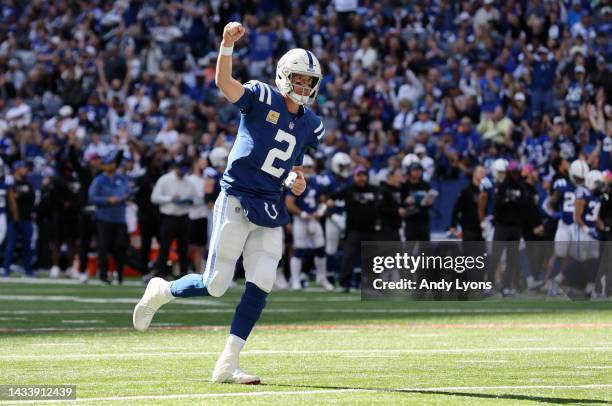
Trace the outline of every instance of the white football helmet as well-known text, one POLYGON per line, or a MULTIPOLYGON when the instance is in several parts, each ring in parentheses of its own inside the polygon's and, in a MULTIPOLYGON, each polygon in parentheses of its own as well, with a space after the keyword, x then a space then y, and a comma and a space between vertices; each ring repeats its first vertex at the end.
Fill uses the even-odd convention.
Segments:
POLYGON ((221 147, 216 147, 209 153, 209 159, 214 168, 225 168, 227 165, 228 152, 225 148, 221 147))
POLYGON ((585 185, 591 192, 603 183, 603 174, 601 171, 597 170, 592 170, 587 173, 585 181, 585 185))
POLYGON ((302 163, 302 166, 304 170, 304 176, 307 178, 311 177, 314 173, 314 160, 308 155, 304 155, 302 163))
POLYGON ((404 173, 407 173, 409 168, 411 164, 416 163, 420 163, 420 159, 417 155, 413 153, 409 153, 402 159, 401 166, 403 170, 404 173))
POLYGON ((350 170, 351 160, 348 154, 342 152, 338 152, 332 157, 331 164, 332 172, 339 176, 343 178, 348 178, 350 174, 350 170))
POLYGON ((579 159, 577 159, 571 163, 569 171, 569 175, 571 180, 574 184, 584 182, 589 170, 587 163, 579 159))
POLYGON ((497 158, 493 163, 491 167, 491 171, 494 179, 497 182, 501 182, 504 180, 507 169, 509 164, 507 160, 502 158, 497 158))
POLYGON ((313 53, 300 48, 296 48, 289 51, 282 56, 277 64, 275 81, 278 89, 281 93, 287 96, 294 102, 300 105, 309 105, 314 101, 318 93, 322 76, 320 63, 313 53), (313 77, 313 81, 309 95, 299 95, 294 90, 291 80, 293 73, 298 74, 307 75, 313 77))

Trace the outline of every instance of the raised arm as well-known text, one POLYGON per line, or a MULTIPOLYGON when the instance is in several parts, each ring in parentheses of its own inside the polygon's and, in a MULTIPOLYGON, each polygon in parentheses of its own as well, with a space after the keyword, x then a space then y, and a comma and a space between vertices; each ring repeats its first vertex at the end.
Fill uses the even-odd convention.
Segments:
POLYGON ((245 28, 239 22, 230 22, 224 27, 222 43, 217 62, 215 77, 216 84, 228 101, 232 103, 236 102, 241 98, 245 91, 241 83, 232 77, 232 53, 234 43, 240 39, 245 33, 245 28))

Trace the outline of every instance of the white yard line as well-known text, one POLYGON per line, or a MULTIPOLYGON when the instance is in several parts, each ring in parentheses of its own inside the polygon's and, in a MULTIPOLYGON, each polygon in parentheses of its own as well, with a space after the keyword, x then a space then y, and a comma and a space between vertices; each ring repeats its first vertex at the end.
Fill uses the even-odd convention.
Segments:
MULTIPOLYGON (((333 355, 356 354, 459 354, 482 353, 513 353, 536 352, 607 352, 612 351, 612 347, 525 347, 523 348, 452 348, 430 349, 362 349, 348 350, 344 349, 328 350, 254 350, 242 352, 241 355, 245 356, 256 355, 317 355, 326 354, 333 355)), ((166 355, 175 357, 180 356, 188 357, 197 356, 207 356, 218 355, 218 352, 204 351, 200 352, 163 351, 157 352, 100 353, 80 354, 55 354, 49 355, 45 354, 33 355, 0 355, 0 360, 43 360, 66 359, 87 359, 120 358, 158 357, 166 355)))
POLYGON ((577 369, 612 369, 612 365, 607 365, 605 366, 576 366, 577 369))
MULTIPOLYGON (((315 313, 373 314, 495 314, 502 313, 506 314, 519 313, 536 313, 546 311, 546 309, 477 309, 372 309, 368 308, 361 309, 329 308, 322 309, 312 309, 308 312, 315 313)), ((9 300, 64 302, 76 302, 102 304, 134 304, 138 303, 138 298, 92 298, 73 296, 30 296, 16 295, 10 296, 0 295, 0 301, 9 300)), ((84 309, 80 310, 70 309, 63 310, 59 309, 43 309, 39 310, 16 310, 0 311, 0 314, 76 314, 98 313, 119 314, 132 313, 132 309, 84 309)), ((228 304, 210 299, 190 300, 178 300, 171 304, 188 305, 200 305, 224 307, 229 307, 224 309, 181 309, 180 313, 231 313, 235 311, 234 304, 228 304)), ((303 308, 270 308, 265 310, 266 313, 304 313, 303 308)), ((177 310, 162 309, 158 312, 173 312, 177 310)))
MULTIPOLYGON (((0 301, 31 301, 42 302, 46 301, 51 302, 66 302, 89 303, 95 303, 106 304, 110 303, 129 304, 136 304, 140 297, 109 298, 105 297, 88 297, 74 296, 52 295, 0 295, 0 301)), ((223 302, 211 299, 199 299, 195 300, 180 300, 173 302, 173 304, 190 305, 227 306, 223 302)))
POLYGON ((476 363, 474 364, 483 363, 485 364, 490 363, 506 363, 509 361, 503 360, 456 360, 456 363, 476 363))
POLYGON ((84 324, 99 323, 103 323, 106 321, 104 320, 97 319, 81 320, 71 320, 67 319, 69 320, 61 320, 62 323, 73 324, 84 324))
MULTIPOLYGON (((488 391, 507 390, 570 389, 603 389, 612 388, 612 384, 588 384, 584 385, 529 385, 507 386, 479 386, 417 387, 397 389, 363 389, 357 388, 335 389, 328 389, 285 391, 271 391, 220 393, 178 394, 155 395, 119 396, 105 397, 83 398, 69 401, 63 400, 33 401, 19 401, 19 404, 54 403, 97 402, 108 401, 115 402, 119 401, 124 402, 143 400, 197 399, 244 397, 287 396, 296 396, 347 393, 363 392, 378 393, 393 392, 397 393, 402 392, 434 392, 455 391, 459 390, 464 391, 488 391)), ((0 404, 9 403, 0 400, 0 404)))

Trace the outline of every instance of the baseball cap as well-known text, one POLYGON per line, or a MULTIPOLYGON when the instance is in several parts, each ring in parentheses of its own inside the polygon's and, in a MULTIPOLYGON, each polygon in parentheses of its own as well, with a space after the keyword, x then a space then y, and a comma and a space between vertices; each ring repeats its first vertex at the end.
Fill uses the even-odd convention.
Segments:
POLYGON ((179 162, 178 165, 179 172, 183 175, 187 174, 190 170, 190 162, 187 160, 183 160, 179 162))
POLYGON ((417 154, 422 153, 426 153, 426 149, 424 145, 422 144, 417 144, 414 149, 414 153, 417 154))
POLYGON ((26 163, 22 160, 16 160, 12 165, 13 170, 15 171, 20 168, 25 167, 26 167, 26 163))
POLYGON ((72 107, 68 105, 65 105, 61 107, 59 111, 59 115, 62 117, 65 117, 72 116, 73 112, 73 111, 72 107))
POLYGON ((521 92, 519 92, 514 95, 514 100, 524 102, 526 99, 525 94, 521 92))
POLYGON ((104 156, 102 160, 103 160, 103 164, 108 164, 112 163, 116 160, 117 154, 115 151, 112 151, 104 156))
POLYGON ((507 170, 509 172, 520 172, 521 170, 521 166, 519 162, 515 161, 511 161, 508 165, 507 170))
POLYGON ((352 172, 352 176, 355 176, 359 174, 363 173, 367 174, 367 171, 365 167, 361 165, 360 165, 356 167, 355 167, 352 172))

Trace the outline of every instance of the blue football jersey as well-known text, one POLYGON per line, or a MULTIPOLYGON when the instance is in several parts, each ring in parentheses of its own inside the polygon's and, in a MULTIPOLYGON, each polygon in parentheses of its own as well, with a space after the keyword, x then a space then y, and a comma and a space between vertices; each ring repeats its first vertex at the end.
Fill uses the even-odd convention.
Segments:
POLYGON ((553 193, 558 192, 562 195, 561 202, 561 219, 564 223, 569 225, 574 223, 575 200, 576 198, 575 187, 568 179, 560 178, 555 181, 553 185, 553 193))
POLYGON ((305 191, 299 196, 297 196, 295 201, 299 209, 307 213, 313 213, 317 211, 318 206, 322 193, 322 189, 318 183, 317 184, 316 178, 311 178, 307 181, 307 185, 305 191))
POLYGON ((587 188, 583 186, 579 186, 576 190, 576 199, 585 199, 585 205, 584 210, 582 214, 582 219, 586 225, 590 228, 595 227, 601 205, 601 201, 600 197, 592 194, 587 188))
POLYGON ((235 104, 241 111, 241 119, 236 140, 228 157, 228 165, 221 181, 222 188, 232 195, 259 199, 281 201, 283 183, 293 167, 302 164, 303 155, 309 147, 317 148, 325 132, 322 120, 306 107, 300 108, 302 114, 293 114, 288 111, 285 100, 278 90, 264 83, 257 81, 249 81, 244 85, 245 93, 235 104))
POLYGON ((204 179, 210 179, 214 180, 215 184, 214 188, 213 193, 206 196, 207 201, 215 201, 221 191, 220 181, 221 181, 223 174, 212 167, 207 167, 204 172, 204 179))
POLYGON ((481 192, 487 193, 487 204, 485 210, 485 215, 493 215, 494 198, 495 182, 491 176, 487 176, 482 178, 480 182, 479 188, 481 192))
MULTIPOLYGON (((317 184, 321 187, 322 193, 326 195, 330 195, 344 188, 349 186, 351 183, 351 179, 349 178, 344 179, 339 177, 331 171, 327 170, 316 176, 316 180, 317 184)), ((333 208, 330 212, 337 214, 342 214, 345 209, 345 202, 340 200, 336 200, 333 208)))

